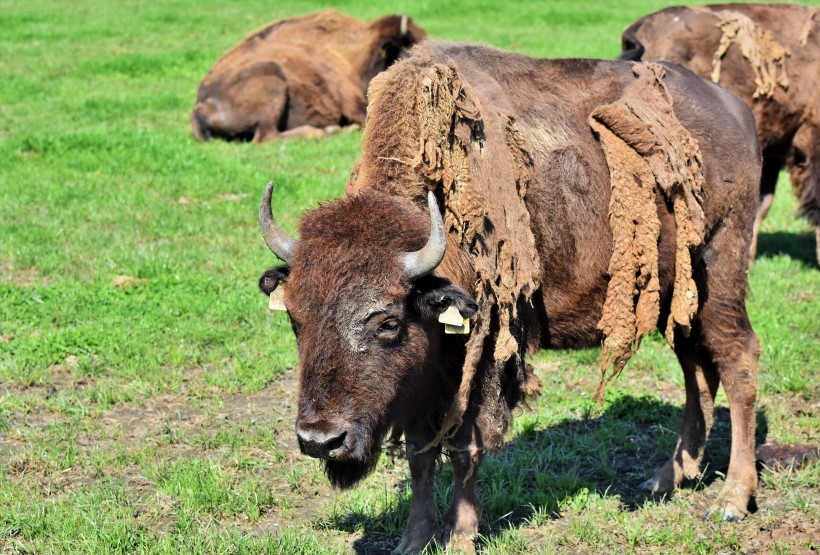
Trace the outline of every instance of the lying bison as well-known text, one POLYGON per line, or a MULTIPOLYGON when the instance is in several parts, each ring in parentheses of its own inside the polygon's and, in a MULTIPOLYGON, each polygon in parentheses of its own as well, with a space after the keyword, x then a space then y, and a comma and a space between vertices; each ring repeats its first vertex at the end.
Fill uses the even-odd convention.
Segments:
POLYGON ((753 109, 763 154, 761 200, 754 233, 771 206, 779 171, 785 166, 798 196, 801 211, 816 228, 818 248, 817 256, 820 263, 820 32, 820 9, 784 4, 727 4, 698 7, 673 7, 645 16, 628 27, 622 35, 622 60, 666 60, 679 63, 703 77, 709 78, 741 97, 753 109))
POLYGON ((418 553, 439 529, 433 499, 434 468, 438 455, 445 451, 454 467, 453 499, 445 521, 450 541, 469 543, 477 533, 476 472, 486 450, 501 447, 512 408, 525 396, 538 393, 540 385, 524 357, 538 348, 586 348, 604 344, 604 370, 620 371, 643 334, 659 326, 673 345, 684 371, 687 394, 681 436, 670 460, 643 486, 653 492, 669 492, 698 474, 719 383, 727 389, 732 421, 732 455, 724 489, 711 509, 727 520, 743 519, 757 483, 753 453, 758 346, 745 309, 746 274, 761 162, 751 112, 736 96, 676 65, 580 60, 541 60, 480 46, 427 42, 372 82, 362 153, 343 196, 303 215, 297 242, 276 225, 271 208, 272 184, 266 189, 258 214, 267 246, 288 265, 271 268, 260 278, 260 288, 287 309, 297 338, 300 370, 296 432, 302 453, 322 459, 331 483, 347 489, 373 470, 386 435, 405 438, 413 492, 409 520, 398 551, 418 553))
POLYGON ((320 137, 340 127, 363 123, 366 107, 366 91, 370 80, 397 60, 408 48, 427 36, 408 16, 389 15, 367 24, 332 10, 317 13, 273 22, 251 34, 244 41, 220 58, 201 83, 197 95, 197 103, 191 117, 192 132, 198 139, 207 141, 214 137, 232 140, 252 140, 256 143, 284 137, 320 137))

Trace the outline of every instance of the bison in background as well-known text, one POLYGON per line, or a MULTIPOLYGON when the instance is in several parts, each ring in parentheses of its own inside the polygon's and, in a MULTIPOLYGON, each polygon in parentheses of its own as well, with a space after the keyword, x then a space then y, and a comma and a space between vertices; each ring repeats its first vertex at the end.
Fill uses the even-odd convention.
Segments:
POLYGON ((604 369, 621 370, 643 334, 659 326, 673 345, 685 375, 686 401, 680 438, 669 462, 643 485, 651 493, 666 493, 699 474, 718 385, 724 384, 730 404, 732 428, 731 460, 723 490, 711 509, 727 520, 743 519, 757 484, 754 456, 755 407, 759 346, 745 310, 746 275, 761 163, 752 114, 736 96, 676 65, 586 60, 544 60, 480 46, 427 41, 372 82, 361 156, 343 197, 302 215, 297 241, 277 226, 271 208, 272 184, 264 192, 259 217, 266 244, 286 265, 268 269, 259 280, 260 288, 289 312, 300 358, 296 435, 302 453, 322 459, 332 485, 349 488, 374 469, 385 438, 404 437, 413 491, 407 526, 396 552, 419 553, 440 531, 433 493, 437 458, 445 452, 454 467, 452 502, 445 518, 446 541, 469 551, 478 532, 477 475, 485 451, 502 447, 511 411, 525 396, 537 394, 541 385, 525 357, 539 348, 588 348, 604 344, 604 369))
POLYGON ((627 27, 622 36, 622 60, 665 60, 681 64, 703 77, 711 79, 742 98, 753 110, 763 154, 763 168, 760 192, 761 200, 755 224, 755 238, 761 221, 771 206, 779 172, 784 167, 788 170, 803 215, 816 227, 817 259, 820 264, 820 32, 820 12, 819 8, 785 4, 725 4, 699 7, 671 7, 646 16, 627 27))
POLYGON ((230 140, 251 140, 255 143, 286 137, 322 137, 343 127, 363 123, 367 104, 366 91, 371 79, 392 64, 410 47, 425 38, 426 33, 405 15, 389 15, 367 24, 332 10, 273 22, 256 31, 219 59, 200 84, 191 120, 192 133, 200 140, 207 141, 214 137, 230 140))

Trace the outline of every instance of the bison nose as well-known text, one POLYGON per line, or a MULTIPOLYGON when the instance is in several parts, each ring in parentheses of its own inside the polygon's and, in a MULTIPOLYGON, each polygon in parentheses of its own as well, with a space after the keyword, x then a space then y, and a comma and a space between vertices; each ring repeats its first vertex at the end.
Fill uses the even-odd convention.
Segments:
POLYGON ((305 426, 297 425, 296 431, 300 450, 302 453, 312 457, 333 460, 339 458, 346 452, 345 441, 348 432, 339 428, 321 429, 325 427, 311 426, 305 426))

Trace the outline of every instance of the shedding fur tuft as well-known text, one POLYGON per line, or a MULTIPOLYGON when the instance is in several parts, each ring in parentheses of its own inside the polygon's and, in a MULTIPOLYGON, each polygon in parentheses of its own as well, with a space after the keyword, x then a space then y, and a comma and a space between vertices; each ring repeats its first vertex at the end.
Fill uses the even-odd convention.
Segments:
POLYGON ((594 398, 601 404, 607 382, 620 373, 639 345, 642 336, 656 328, 660 311, 658 264, 658 247, 660 224, 655 201, 658 192, 673 209, 676 227, 675 275, 670 314, 665 332, 666 341, 673 346, 676 325, 687 337, 698 307, 698 291, 692 275, 691 252, 702 244, 704 235, 704 215, 701 206, 704 182, 702 158, 698 144, 675 116, 671 97, 663 81, 665 70, 658 64, 634 65, 635 81, 617 102, 599 107, 590 116, 589 122, 602 144, 610 171, 612 192, 610 200, 609 217, 613 235, 613 252, 608 269, 610 276, 602 317, 598 325, 605 337, 602 356, 602 380, 594 398))
MULTIPOLYGON (((722 62, 723 57, 731 46, 735 44, 750 64, 754 73, 755 85, 754 98, 772 98, 777 85, 788 91, 789 84, 786 68, 786 59, 790 54, 788 50, 774 38, 770 32, 762 28, 746 15, 736 11, 724 11, 708 12, 719 19, 718 26, 723 34, 713 57, 711 79, 716 83, 720 83, 722 62)), ((811 23, 812 15, 806 23, 811 23)), ((808 38, 808 29, 804 34, 808 38)))

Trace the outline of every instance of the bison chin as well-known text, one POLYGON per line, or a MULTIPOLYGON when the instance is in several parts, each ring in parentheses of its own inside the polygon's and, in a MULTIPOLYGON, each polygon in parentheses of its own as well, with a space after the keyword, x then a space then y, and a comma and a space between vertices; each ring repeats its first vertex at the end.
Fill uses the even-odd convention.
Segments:
POLYGON ((343 490, 351 488, 375 470, 381 453, 381 447, 385 434, 385 429, 380 426, 371 434, 358 435, 360 441, 353 441, 354 446, 348 457, 343 460, 325 460, 325 472, 332 486, 343 490))
POLYGON ((376 467, 379 457, 378 450, 365 460, 358 460, 336 461, 329 460, 325 461, 325 472, 332 486, 341 489, 348 489, 354 486, 372 472, 376 467))

